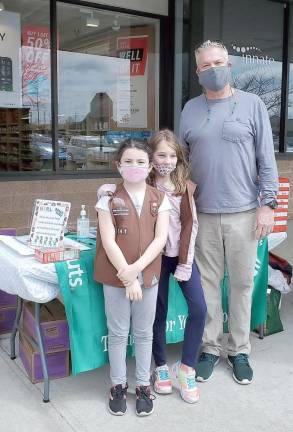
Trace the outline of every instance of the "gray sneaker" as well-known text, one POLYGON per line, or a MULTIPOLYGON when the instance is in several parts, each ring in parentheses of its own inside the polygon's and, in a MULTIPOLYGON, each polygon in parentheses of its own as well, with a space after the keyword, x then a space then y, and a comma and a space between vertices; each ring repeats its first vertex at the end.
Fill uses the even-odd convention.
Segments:
POLYGON ((196 369, 196 380, 200 382, 205 382, 209 380, 212 376, 214 368, 219 362, 219 356, 214 355, 209 353, 202 352, 199 359, 196 369))

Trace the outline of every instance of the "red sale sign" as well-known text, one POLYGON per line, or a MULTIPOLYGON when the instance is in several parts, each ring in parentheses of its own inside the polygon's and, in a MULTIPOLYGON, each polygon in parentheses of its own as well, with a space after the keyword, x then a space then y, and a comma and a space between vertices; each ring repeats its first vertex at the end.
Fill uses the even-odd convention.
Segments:
POLYGON ((148 51, 148 36, 131 36, 127 37, 117 37, 117 57, 130 61, 130 76, 135 76, 144 75, 146 66, 148 51))
POLYGON ((25 26, 22 30, 22 69, 23 73, 22 78, 23 100, 23 104, 29 106, 41 103, 48 102, 50 93, 50 32, 48 27, 34 26, 25 26))

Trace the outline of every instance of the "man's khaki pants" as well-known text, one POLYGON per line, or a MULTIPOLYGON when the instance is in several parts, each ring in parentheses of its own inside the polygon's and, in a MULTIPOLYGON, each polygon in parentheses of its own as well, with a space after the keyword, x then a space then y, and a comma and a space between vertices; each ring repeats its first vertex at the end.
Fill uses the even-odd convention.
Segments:
POLYGON ((257 242, 255 238, 256 220, 256 209, 250 211, 228 214, 212 214, 198 213, 199 229, 195 249, 196 260, 201 276, 207 307, 206 323, 203 338, 202 351, 219 356, 221 349, 221 342, 223 331, 223 316, 220 283, 224 276, 224 263, 226 262, 229 278, 229 336, 227 348, 228 354, 234 356, 240 353, 249 354, 250 350, 249 334, 250 330, 251 302, 255 264, 256 260, 257 242))

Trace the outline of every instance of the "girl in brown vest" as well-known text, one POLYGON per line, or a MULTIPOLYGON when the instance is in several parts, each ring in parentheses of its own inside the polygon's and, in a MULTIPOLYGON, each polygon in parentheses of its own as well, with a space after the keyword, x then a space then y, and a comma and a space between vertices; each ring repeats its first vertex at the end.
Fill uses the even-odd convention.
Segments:
POLYGON ((165 192, 169 199, 171 206, 169 230, 168 237, 162 261, 161 277, 159 283, 156 316, 153 329, 153 354, 156 366, 152 376, 154 390, 158 393, 172 393, 172 384, 166 358, 166 322, 168 307, 169 279, 171 272, 179 284, 188 306, 188 315, 186 319, 184 338, 181 360, 174 364, 171 371, 179 381, 181 397, 188 403, 196 403, 199 399, 199 392, 195 378, 195 369, 204 328, 206 311, 206 305, 197 267, 194 261, 194 248, 198 225, 193 195, 196 187, 188 178, 188 167, 177 137, 170 130, 163 130, 154 134, 150 140, 150 145, 153 151, 153 163, 154 169, 149 176, 149 182, 161 192, 165 192))
POLYGON ((135 346, 136 366, 136 414, 140 416, 150 415, 153 411, 153 397, 150 391, 150 369, 152 350, 152 329, 155 315, 158 284, 161 267, 161 254, 167 239, 170 204, 164 193, 146 184, 146 179, 151 169, 151 152, 149 147, 144 141, 128 139, 122 143, 117 153, 116 161, 117 167, 123 179, 118 185, 103 185, 98 192, 99 199, 97 205, 100 239, 97 239, 97 250, 95 264, 95 280, 103 284, 108 332, 108 348, 112 386, 110 390, 109 405, 110 412, 115 415, 124 415, 127 409, 126 400, 127 385, 126 376, 126 351, 131 323, 135 346))

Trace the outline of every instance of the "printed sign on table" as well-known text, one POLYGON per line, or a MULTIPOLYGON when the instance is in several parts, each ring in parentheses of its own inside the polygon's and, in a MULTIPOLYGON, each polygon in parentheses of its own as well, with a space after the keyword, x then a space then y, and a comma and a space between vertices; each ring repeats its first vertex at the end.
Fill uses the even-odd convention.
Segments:
POLYGON ((64 231, 66 227, 69 215, 71 204, 67 202, 37 199, 35 202, 29 239, 29 246, 47 248, 54 248, 59 247, 64 237, 64 231))

